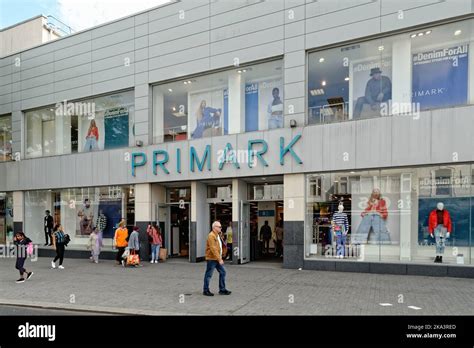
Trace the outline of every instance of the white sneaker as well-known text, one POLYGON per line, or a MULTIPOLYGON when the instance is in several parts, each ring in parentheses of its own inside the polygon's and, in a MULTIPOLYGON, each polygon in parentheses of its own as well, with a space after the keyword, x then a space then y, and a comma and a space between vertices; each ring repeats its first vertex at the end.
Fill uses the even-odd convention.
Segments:
POLYGON ((156 260, 154 260, 154 263, 158 263, 158 261, 156 260))
POLYGON ((154 263, 154 260, 151 260, 150 263, 154 263))
POLYGON ((99 262, 98 261, 94 261, 94 263, 98 264, 99 262))
POLYGON ((55 261, 51 261, 51 266, 54 270, 56 267, 56 266, 54 262, 55 261))
POLYGON ((64 266, 60 265, 59 266, 58 268, 60 269, 64 269, 64 266))

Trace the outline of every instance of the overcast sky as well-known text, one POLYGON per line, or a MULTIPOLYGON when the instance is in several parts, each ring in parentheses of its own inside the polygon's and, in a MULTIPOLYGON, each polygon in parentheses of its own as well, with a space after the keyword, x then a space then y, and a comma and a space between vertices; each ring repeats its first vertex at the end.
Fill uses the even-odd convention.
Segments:
POLYGON ((52 15, 71 27, 76 31, 82 30, 153 7, 158 6, 171 0, 0 0, 0 28, 4 28, 40 14, 48 15, 52 15))

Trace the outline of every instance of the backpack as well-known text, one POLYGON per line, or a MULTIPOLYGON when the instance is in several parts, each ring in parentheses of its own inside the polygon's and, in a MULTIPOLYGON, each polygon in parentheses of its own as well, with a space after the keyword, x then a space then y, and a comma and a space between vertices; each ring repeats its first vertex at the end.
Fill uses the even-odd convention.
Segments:
POLYGON ((70 234, 65 234, 64 237, 64 244, 66 247, 71 240, 70 236, 68 235, 70 234))

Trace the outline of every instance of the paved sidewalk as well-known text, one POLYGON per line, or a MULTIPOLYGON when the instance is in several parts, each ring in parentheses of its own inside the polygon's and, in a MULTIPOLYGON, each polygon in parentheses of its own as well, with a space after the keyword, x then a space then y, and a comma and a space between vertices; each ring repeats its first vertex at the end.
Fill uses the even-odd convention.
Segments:
POLYGON ((179 260, 170 260, 161 264, 144 263, 143 267, 132 269, 114 265, 114 261, 104 261, 93 265, 89 260, 75 259, 66 259, 64 263, 66 270, 50 269, 50 258, 39 258, 37 262, 26 261, 27 269, 31 268, 35 273, 31 280, 17 285, 18 272, 14 269, 15 259, 0 259, 0 304, 25 305, 57 309, 64 308, 109 313, 157 315, 457 315, 474 315, 474 280, 470 279, 332 272, 287 270, 276 264, 226 265, 228 287, 233 293, 229 296, 217 296, 218 273, 214 274, 211 287, 216 296, 207 298, 201 294, 205 263, 192 264, 179 260))

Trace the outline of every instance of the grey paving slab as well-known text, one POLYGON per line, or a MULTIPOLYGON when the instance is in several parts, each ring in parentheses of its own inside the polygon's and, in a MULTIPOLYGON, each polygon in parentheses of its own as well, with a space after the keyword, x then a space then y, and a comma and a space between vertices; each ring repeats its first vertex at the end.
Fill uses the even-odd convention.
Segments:
MULTIPOLYGON (((28 260, 26 266, 33 269, 36 275, 30 280, 21 284, 14 283, 19 276, 14 268, 14 259, 0 259, 0 305, 25 303, 41 305, 47 308, 87 310, 125 314, 178 315, 470 315, 474 314, 474 280, 459 278, 334 272, 324 271, 282 269, 281 265, 272 263, 253 263, 246 265, 226 265, 228 287, 233 293, 229 296, 204 297, 201 293, 205 263, 190 264, 184 261, 172 259, 160 264, 145 263, 139 268, 123 268, 108 260, 95 265, 84 259, 66 259, 64 263, 66 270, 50 269, 50 258, 40 258, 35 263, 28 260), (407 306, 414 306, 422 308, 416 311, 407 306), (380 303, 389 303, 393 306, 381 306, 380 303)), ((210 289, 217 293, 218 276, 215 272, 210 289)))

